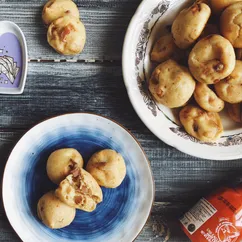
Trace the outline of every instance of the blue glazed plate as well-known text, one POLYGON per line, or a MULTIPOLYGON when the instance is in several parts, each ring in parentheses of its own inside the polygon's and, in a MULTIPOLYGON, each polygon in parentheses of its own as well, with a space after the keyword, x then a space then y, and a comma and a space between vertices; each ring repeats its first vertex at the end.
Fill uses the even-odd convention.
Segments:
POLYGON ((138 235, 147 221, 152 205, 154 197, 154 184, 151 170, 147 159, 142 149, 132 135, 119 125, 108 119, 95 115, 83 113, 81 114, 72 114, 60 116, 46 121, 39 124, 26 133, 17 144, 13 150, 10 156, 5 169, 3 180, 3 201, 7 216, 11 224, 21 239, 26 242, 45 241, 51 242, 72 241, 79 241, 92 242, 96 241, 115 242, 121 241, 126 242, 133 241, 138 235), (56 188, 47 177, 46 168, 46 162, 48 157, 54 150, 67 147, 76 148, 84 157, 86 163, 91 155, 99 150, 108 148, 113 149, 122 154, 125 160, 127 168, 127 175, 121 186, 116 189, 106 189, 102 188, 104 197, 103 202, 99 204, 94 212, 89 213, 78 210, 75 219, 71 225, 65 228, 56 230, 52 230, 43 225, 37 217, 36 208, 38 200, 44 193, 56 188))

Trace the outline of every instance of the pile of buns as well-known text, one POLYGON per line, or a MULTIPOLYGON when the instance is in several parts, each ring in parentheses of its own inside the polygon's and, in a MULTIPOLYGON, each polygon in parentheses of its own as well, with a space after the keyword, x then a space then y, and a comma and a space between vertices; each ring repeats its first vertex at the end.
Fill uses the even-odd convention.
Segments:
POLYGON ((91 212, 95 210, 98 203, 103 202, 103 194, 100 186, 108 188, 116 188, 122 183, 126 175, 126 167, 124 159, 120 154, 113 150, 108 149, 102 150, 94 154, 89 160, 85 171, 83 168, 84 162, 81 154, 77 150, 69 148, 54 151, 49 157, 48 159, 46 168, 49 179, 54 183, 58 185, 58 187, 55 191, 51 191, 42 196, 39 201, 37 207, 37 212, 38 216, 45 225, 52 229, 58 229, 68 226, 74 220, 76 212, 76 208, 87 212, 91 212))
POLYGON ((189 7, 181 11, 175 19, 172 25, 171 32, 163 36, 155 43, 151 53, 151 60, 159 64, 154 71, 149 81, 149 90, 157 102, 171 108, 182 108, 179 114, 180 122, 188 133, 199 140, 207 142, 213 142, 221 137, 223 131, 223 127, 219 113, 227 106, 229 116, 236 122, 242 123, 242 117, 240 109, 242 100, 242 63, 241 59, 242 39, 242 1, 234 0, 197 0, 189 7))
POLYGON ((86 32, 84 24, 80 20, 79 11, 75 3, 71 0, 49 0, 45 5, 42 13, 42 17, 44 24, 48 27, 47 38, 48 42, 58 53, 66 55, 73 55, 81 53, 85 45, 86 39, 86 32))

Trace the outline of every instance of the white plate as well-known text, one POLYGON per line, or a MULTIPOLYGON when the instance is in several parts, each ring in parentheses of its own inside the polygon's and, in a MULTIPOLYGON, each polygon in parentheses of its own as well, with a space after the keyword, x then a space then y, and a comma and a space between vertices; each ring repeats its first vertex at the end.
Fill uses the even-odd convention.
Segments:
POLYGON ((154 197, 154 185, 152 173, 149 163, 144 152, 141 147, 132 135, 117 123, 103 117, 85 113, 65 115, 50 119, 37 125, 25 134, 13 149, 6 166, 3 179, 3 201, 6 213, 9 220, 14 229, 22 240, 26 242, 94 242, 98 241, 113 242, 131 242, 136 238, 145 224, 150 213, 154 197), (40 197, 47 192, 56 188, 47 177, 46 168, 46 163, 49 155, 55 150, 61 148, 75 148, 81 153, 86 163, 92 154, 102 149, 113 149, 122 154, 126 164, 127 170, 127 174, 121 185, 115 189, 110 189, 102 188, 104 197, 103 202, 99 204, 94 212, 88 213, 77 209, 75 218, 71 225, 62 229, 52 230, 42 224, 37 215, 37 203, 40 197))
POLYGON ((152 47, 155 42, 162 34, 166 32, 176 16, 178 12, 194 1, 188 0, 181 1, 179 0, 144 0, 139 7, 132 19, 127 32, 123 49, 123 72, 125 84, 128 92, 129 97, 134 108, 141 119, 144 123, 159 139, 185 153, 201 158, 215 160, 228 160, 237 159, 242 157, 242 127, 229 119, 225 111, 221 113, 222 118, 225 131, 223 136, 217 142, 211 143, 200 142, 186 133, 180 126, 179 122, 174 114, 170 109, 156 103, 148 92, 147 85, 147 81, 153 69, 149 55, 152 47))
POLYGON ((25 38, 23 33, 19 27, 15 23, 8 21, 0 21, 0 94, 19 94, 23 93, 26 81, 28 61, 27 46, 25 38))

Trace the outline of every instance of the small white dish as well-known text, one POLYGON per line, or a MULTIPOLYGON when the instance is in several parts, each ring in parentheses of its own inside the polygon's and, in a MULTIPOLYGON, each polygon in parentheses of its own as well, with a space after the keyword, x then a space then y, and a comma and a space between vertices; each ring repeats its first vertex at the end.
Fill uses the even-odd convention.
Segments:
POLYGON ((123 70, 124 80, 131 103, 139 116, 144 123, 159 139, 185 153, 201 158, 215 160, 229 160, 242 158, 242 129, 241 125, 234 123, 228 116, 226 110, 221 113, 221 116, 225 130, 224 135, 217 142, 211 143, 200 142, 186 133, 181 126, 176 117, 175 112, 168 108, 155 102, 148 91, 147 82, 154 67, 150 59, 150 53, 153 45, 162 34, 167 31, 178 13, 183 9, 194 1, 188 0, 181 1, 179 0, 144 0, 133 17, 129 26, 125 39, 123 50, 123 70))
POLYGON ((8 21, 0 21, 0 94, 19 94, 23 93, 26 81, 28 61, 27 46, 24 34, 21 30, 15 23, 8 21))

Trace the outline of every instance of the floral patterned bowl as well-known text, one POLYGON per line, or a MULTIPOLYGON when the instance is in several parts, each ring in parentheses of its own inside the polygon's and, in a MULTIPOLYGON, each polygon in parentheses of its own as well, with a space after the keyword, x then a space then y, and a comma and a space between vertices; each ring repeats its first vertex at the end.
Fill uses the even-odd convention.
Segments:
POLYGON ((181 1, 179 0, 144 0, 139 7, 137 11, 132 19, 127 32, 123 49, 123 70, 124 80, 131 103, 139 116, 144 123, 159 139, 183 152, 200 158, 218 160, 228 160, 237 159, 242 157, 242 127, 228 118, 225 110, 221 115, 225 131, 223 136, 217 142, 211 143, 200 142, 186 133, 183 129, 180 124, 175 111, 156 103, 148 91, 147 82, 154 67, 150 60, 150 54, 152 47, 155 42, 163 33, 167 32, 175 17, 179 11, 194 1, 188 0, 181 1))
POLYGON ((8 21, 0 21, 0 94, 22 94, 24 90, 27 75, 28 57, 27 45, 24 34, 21 30, 15 23, 8 21))

